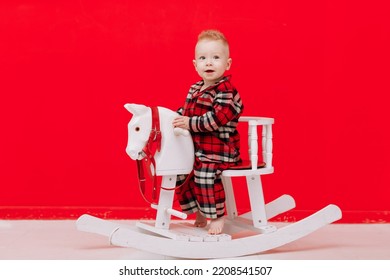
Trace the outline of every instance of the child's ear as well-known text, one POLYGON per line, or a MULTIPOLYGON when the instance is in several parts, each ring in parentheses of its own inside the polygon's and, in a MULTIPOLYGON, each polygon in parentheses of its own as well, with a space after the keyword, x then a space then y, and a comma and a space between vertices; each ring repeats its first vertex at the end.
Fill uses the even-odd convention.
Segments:
POLYGON ((227 61, 227 65, 226 70, 229 70, 231 66, 232 62, 232 60, 230 57, 227 61))
POLYGON ((196 61, 194 58, 193 62, 193 66, 194 64, 195 70, 197 68, 196 61))

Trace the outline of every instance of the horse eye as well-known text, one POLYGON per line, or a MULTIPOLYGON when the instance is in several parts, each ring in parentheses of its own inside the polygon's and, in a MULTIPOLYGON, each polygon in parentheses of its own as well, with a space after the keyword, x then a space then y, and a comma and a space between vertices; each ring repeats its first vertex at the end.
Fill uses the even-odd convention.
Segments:
POLYGON ((135 131, 137 132, 140 131, 140 127, 135 127, 135 131))

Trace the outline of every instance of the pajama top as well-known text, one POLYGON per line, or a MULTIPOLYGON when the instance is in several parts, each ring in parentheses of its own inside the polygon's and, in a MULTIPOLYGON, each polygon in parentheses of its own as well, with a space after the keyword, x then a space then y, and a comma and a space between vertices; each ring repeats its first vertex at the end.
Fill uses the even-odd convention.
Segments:
POLYGON ((191 86, 186 99, 184 106, 177 110, 179 114, 190 117, 189 122, 190 131, 194 142, 195 154, 202 162, 229 162, 233 163, 240 160, 240 136, 236 129, 240 115, 242 114, 243 106, 241 98, 238 92, 231 82, 231 76, 226 76, 217 83, 201 91, 200 90, 204 83, 203 80, 196 83, 191 86))

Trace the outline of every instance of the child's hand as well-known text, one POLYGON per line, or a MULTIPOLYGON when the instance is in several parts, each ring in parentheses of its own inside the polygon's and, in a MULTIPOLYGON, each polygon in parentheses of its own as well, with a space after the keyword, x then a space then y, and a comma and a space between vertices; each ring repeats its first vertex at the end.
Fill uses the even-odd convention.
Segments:
POLYGON ((189 117, 185 116, 179 116, 174 119, 172 124, 173 124, 174 127, 177 127, 189 130, 189 117))

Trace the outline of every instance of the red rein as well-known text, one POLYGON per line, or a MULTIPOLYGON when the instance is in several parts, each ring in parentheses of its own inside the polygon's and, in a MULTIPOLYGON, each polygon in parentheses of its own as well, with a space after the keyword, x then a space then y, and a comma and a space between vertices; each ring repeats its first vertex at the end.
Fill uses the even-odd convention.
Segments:
POLYGON ((137 160, 138 174, 139 184, 142 194, 145 194, 146 177, 144 168, 146 165, 148 173, 153 179, 153 184, 152 199, 155 200, 157 195, 157 187, 156 166, 154 156, 156 152, 161 150, 161 142, 162 136, 160 128, 160 123, 159 116, 158 107, 151 107, 152 113, 152 126, 148 141, 142 151, 143 159, 137 160), (151 166, 152 164, 154 169, 154 174, 150 174, 151 166))
MULTIPOLYGON (((152 199, 154 203, 157 197, 157 186, 156 165, 155 161, 154 156, 156 152, 160 152, 161 148, 161 144, 162 134, 160 128, 160 123, 158 107, 151 107, 152 113, 152 128, 147 143, 140 153, 144 156, 141 160, 137 160, 138 176, 139 182, 139 186, 142 194, 145 200, 150 203, 145 196, 146 186, 146 182, 145 169, 153 181, 152 194, 152 199), (151 166, 153 164, 154 174, 151 174, 151 166)), ((183 186, 188 183, 190 179, 193 175, 193 170, 187 177, 185 181, 180 185, 173 188, 164 188, 162 185, 161 189, 168 190, 175 190, 183 186)))

